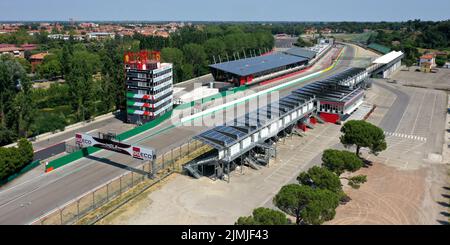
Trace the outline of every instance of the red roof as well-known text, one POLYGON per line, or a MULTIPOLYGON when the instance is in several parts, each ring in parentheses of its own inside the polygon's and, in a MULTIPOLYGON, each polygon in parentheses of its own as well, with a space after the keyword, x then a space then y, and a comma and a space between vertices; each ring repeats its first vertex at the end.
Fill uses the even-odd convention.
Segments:
POLYGON ((432 59, 435 57, 431 54, 425 54, 427 55, 423 55, 419 58, 424 59, 432 59))
POLYGON ((15 44, 0 44, 0 48, 17 47, 16 46, 15 44))
POLYGON ((31 54, 30 59, 35 60, 43 60, 45 56, 46 56, 50 53, 38 53, 33 55, 32 56, 31 54))

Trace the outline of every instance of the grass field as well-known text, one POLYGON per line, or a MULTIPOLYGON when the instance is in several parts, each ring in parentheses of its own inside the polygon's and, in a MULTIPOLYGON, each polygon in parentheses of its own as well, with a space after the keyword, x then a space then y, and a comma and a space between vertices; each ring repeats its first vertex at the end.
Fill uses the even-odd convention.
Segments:
POLYGON ((366 33, 345 34, 335 34, 325 35, 328 36, 332 36, 339 40, 346 41, 358 42, 362 43, 366 43, 367 41, 370 37, 372 33, 373 32, 368 32, 366 33))

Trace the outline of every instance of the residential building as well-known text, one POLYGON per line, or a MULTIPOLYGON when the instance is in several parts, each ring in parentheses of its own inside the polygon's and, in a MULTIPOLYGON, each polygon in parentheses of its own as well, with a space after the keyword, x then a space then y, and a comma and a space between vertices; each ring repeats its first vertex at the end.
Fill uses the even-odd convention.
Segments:
POLYGON ((431 70, 432 69, 436 67, 435 58, 436 57, 432 54, 425 54, 421 56, 419 60, 419 65, 422 71, 425 72, 430 72, 431 70))
POLYGON ((42 64, 43 61, 45 57, 46 56, 50 54, 47 52, 42 52, 44 53, 39 53, 32 55, 31 55, 29 59, 32 67, 32 72, 34 73, 38 65, 42 64))
POLYGON ((24 48, 21 47, 11 46, 7 47, 0 47, 0 55, 9 54, 10 54, 15 57, 22 58, 24 58, 24 48))
POLYGON ((88 33, 87 36, 88 39, 101 39, 114 38, 115 36, 115 34, 114 33, 104 32, 90 32, 92 33, 88 33))

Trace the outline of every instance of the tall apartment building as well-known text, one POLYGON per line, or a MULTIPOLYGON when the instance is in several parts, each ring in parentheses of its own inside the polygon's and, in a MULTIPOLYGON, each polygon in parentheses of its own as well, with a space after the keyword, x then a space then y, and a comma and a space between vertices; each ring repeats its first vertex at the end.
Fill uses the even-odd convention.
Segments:
POLYGON ((147 50, 135 53, 131 52, 127 52, 124 57, 126 76, 126 82, 127 92, 126 96, 127 102, 127 122, 140 125, 155 119, 172 109, 173 105, 173 88, 172 63, 160 63, 160 53, 156 51, 148 52, 147 50))

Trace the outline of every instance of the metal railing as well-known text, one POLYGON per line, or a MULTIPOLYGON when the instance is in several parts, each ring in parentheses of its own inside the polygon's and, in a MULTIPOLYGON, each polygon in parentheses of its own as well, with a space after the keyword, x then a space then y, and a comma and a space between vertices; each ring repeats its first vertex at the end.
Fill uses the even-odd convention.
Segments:
MULTIPOLYGON (((137 185, 147 180, 147 187, 154 185, 163 178, 167 177, 170 173, 182 171, 182 165, 183 165, 211 149, 206 145, 198 140, 191 140, 172 149, 157 157, 153 162, 154 166, 153 170, 150 162, 146 162, 136 167, 129 167, 129 171, 95 188, 48 212, 28 224, 37 225, 64 225, 76 223, 91 212, 116 199, 137 185), (150 175, 155 176, 160 172, 164 172, 159 179, 155 178, 149 178, 150 175)), ((104 212, 110 213, 111 209, 104 212)), ((120 205, 116 205, 117 209, 120 205)))

